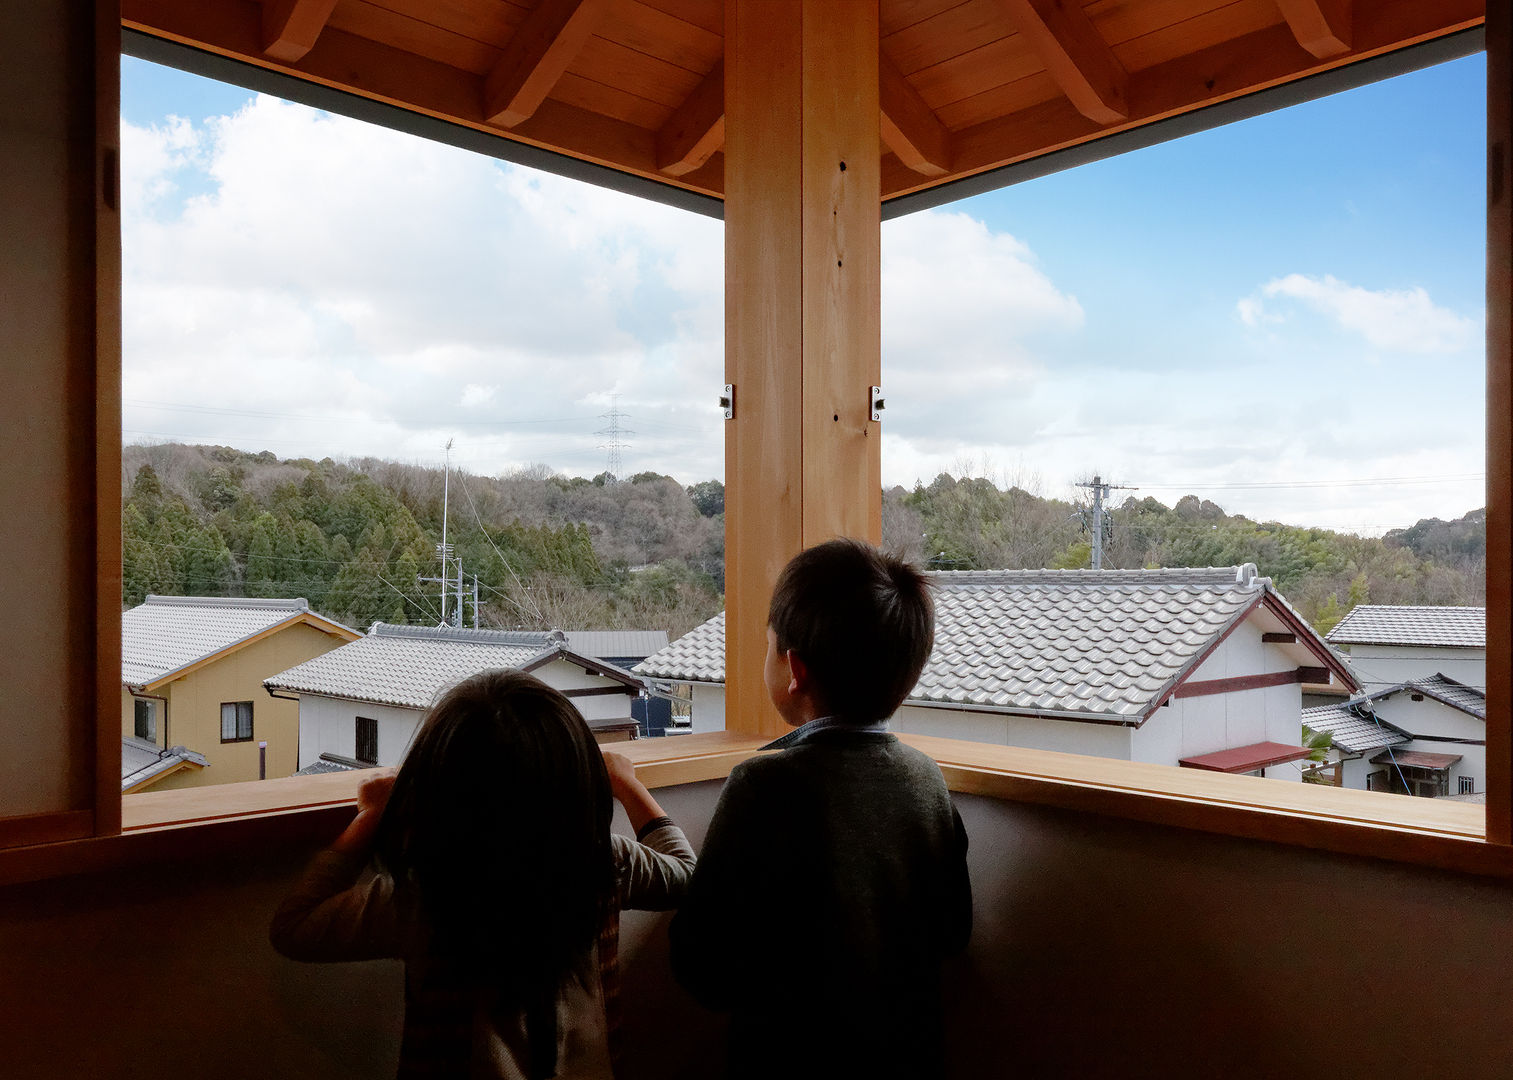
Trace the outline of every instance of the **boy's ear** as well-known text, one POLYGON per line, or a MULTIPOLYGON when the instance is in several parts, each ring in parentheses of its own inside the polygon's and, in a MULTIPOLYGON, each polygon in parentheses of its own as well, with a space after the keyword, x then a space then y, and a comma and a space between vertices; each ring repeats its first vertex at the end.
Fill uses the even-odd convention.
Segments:
POLYGON ((790 695, 808 693, 810 689, 810 676, 805 661, 796 651, 788 650, 786 654, 790 675, 787 691, 790 695))

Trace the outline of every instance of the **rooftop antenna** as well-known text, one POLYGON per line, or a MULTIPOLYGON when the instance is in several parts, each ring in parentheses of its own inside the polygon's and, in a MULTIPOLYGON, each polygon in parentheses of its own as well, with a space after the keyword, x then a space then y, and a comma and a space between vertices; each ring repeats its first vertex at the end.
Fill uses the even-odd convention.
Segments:
POLYGON ((611 407, 609 413, 601 414, 600 418, 608 421, 608 426, 594 433, 597 435, 607 437, 609 441, 599 447, 608 451, 607 471, 611 482, 618 482, 621 477, 622 464, 621 459, 621 450, 627 446, 621 442, 621 436, 636 434, 632 430, 620 427, 620 421, 627 416, 618 409, 618 394, 612 394, 611 399, 611 407))

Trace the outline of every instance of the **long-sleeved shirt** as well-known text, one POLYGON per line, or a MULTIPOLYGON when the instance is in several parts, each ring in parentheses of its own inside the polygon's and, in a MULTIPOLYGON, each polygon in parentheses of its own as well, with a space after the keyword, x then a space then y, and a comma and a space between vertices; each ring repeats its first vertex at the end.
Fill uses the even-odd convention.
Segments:
POLYGON ((942 1072, 941 964, 945 956, 964 949, 971 929, 971 896, 965 857, 967 838, 936 763, 886 733, 832 725, 804 732, 780 753, 750 759, 733 770, 715 810, 689 893, 670 927, 672 965, 675 976, 699 1001, 731 1014, 729 1076, 799 1078, 845 1076, 929 1078, 942 1072))
MULTIPOLYGON (((397 887, 392 877, 372 869, 367 857, 329 849, 316 856, 295 889, 274 914, 269 937, 278 952, 295 960, 332 962, 396 957, 406 962, 406 1026, 399 1066, 399 1076, 461 1076, 507 1080, 530 1080, 530 1060, 525 1015, 504 1019, 490 1015, 485 1001, 435 982, 427 956, 428 931, 413 890, 397 887)), ((616 909, 667 910, 677 906, 687 889, 695 857, 681 829, 663 817, 644 827, 639 841, 612 834, 611 843, 616 872, 616 909)), ((608 1018, 598 945, 580 967, 585 976, 565 982, 556 1004, 557 1076, 565 1080, 611 1080, 608 1018)))

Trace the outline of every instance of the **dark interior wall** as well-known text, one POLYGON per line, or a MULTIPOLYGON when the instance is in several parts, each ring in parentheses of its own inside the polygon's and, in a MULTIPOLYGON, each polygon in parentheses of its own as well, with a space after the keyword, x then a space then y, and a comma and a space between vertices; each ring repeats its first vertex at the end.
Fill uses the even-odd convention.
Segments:
MULTIPOLYGON (((957 963, 949 988, 955 1076, 1319 1078, 1513 1075, 1513 891, 1505 884, 963 796, 958 799, 969 832, 977 914, 971 950, 957 963)), ((402 1004, 397 964, 303 965, 282 960, 265 943, 266 922, 305 854, 240 852, 233 857, 69 879, 0 891, 0 1014, 7 1030, 0 1077, 385 1077, 393 1069, 402 1004)), ((622 931, 627 1078, 716 1077, 724 1043, 721 1020, 699 1009, 673 985, 666 969, 664 916, 631 914, 622 931)), ((658 797, 698 844, 719 791, 717 782, 659 791, 658 797)))

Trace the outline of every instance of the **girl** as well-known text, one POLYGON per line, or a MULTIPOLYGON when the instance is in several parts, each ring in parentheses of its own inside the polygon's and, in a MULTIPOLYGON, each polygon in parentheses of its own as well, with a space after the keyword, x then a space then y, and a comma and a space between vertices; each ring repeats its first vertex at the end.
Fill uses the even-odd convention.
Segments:
POLYGON ((406 962, 406 1013, 398 1075, 518 1079, 610 1078, 614 953, 620 908, 666 910, 685 894, 695 857, 681 831, 665 816, 623 756, 600 752, 580 714, 564 696, 528 674, 492 670, 472 677, 447 692, 425 718, 397 775, 380 773, 361 786, 356 817, 329 849, 319 854, 273 919, 270 936, 275 949, 296 960, 326 961, 397 957, 406 962), (612 795, 624 805, 639 842, 611 834, 612 795))

